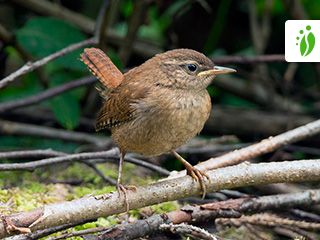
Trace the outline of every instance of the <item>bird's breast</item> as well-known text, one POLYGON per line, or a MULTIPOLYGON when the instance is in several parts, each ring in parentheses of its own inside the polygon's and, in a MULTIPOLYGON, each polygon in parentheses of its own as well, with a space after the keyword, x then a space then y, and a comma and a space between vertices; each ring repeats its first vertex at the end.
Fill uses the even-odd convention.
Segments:
POLYGON ((134 118, 131 122, 126 123, 124 127, 121 126, 113 131, 113 136, 116 142, 125 150, 135 152, 146 155, 159 155, 177 148, 185 143, 201 131, 205 123, 209 116, 211 109, 211 102, 207 91, 199 92, 195 93, 182 91, 180 92, 175 90, 175 93, 158 92, 150 95, 144 99, 136 102, 131 106, 135 108, 134 114, 134 118))

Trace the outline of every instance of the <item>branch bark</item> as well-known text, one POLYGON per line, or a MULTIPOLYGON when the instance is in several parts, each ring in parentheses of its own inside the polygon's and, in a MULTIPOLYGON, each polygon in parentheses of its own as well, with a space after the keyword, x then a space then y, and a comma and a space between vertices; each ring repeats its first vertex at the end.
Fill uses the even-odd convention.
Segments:
MULTIPOLYGON (((74 222, 74 223, 93 220, 104 215, 104 217, 126 211, 126 204, 122 195, 119 199, 119 194, 116 192, 102 198, 90 196, 68 202, 65 202, 47 205, 29 212, 16 214, 11 216, 3 216, 0 226, 0 237, 5 237, 17 233, 8 231, 8 222, 12 223, 15 227, 25 227, 33 231, 74 222)), ((300 161, 252 164, 244 164, 208 171, 209 181, 206 182, 208 193, 222 189, 255 185, 282 182, 316 181, 320 180, 320 160, 300 160, 300 161)), ((190 196, 199 195, 201 191, 200 185, 189 176, 185 176, 177 178, 162 181, 143 187, 139 187, 134 191, 129 191, 127 194, 130 209, 138 208, 162 202, 176 200, 190 196)))
MULTIPOLYGON (((263 154, 271 152, 276 149, 280 147, 284 146, 290 143, 296 142, 305 138, 310 137, 316 135, 320 133, 320 120, 317 120, 308 124, 307 124, 273 137, 272 136, 257 143, 228 153, 218 157, 208 159, 208 160, 203 162, 196 165, 198 169, 203 170, 209 170, 232 165, 235 165, 248 160, 256 157, 263 154)), ((174 173, 171 177, 183 176, 185 174, 185 170, 178 173, 174 173)))

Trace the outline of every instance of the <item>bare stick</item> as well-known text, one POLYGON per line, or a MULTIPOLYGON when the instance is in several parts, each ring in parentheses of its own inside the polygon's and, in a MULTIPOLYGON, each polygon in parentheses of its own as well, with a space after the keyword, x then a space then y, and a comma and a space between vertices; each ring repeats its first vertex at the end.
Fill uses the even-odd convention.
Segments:
MULTIPOLYGON (((49 157, 50 155, 55 156, 50 158, 22 163, 12 163, 0 164, 0 171, 11 171, 20 170, 31 171, 37 168, 46 166, 65 162, 69 162, 80 161, 80 162, 88 165, 96 171, 104 180, 109 182, 113 184, 114 183, 112 179, 107 179, 94 165, 99 163, 103 163, 112 160, 119 160, 119 150, 115 148, 108 151, 100 152, 94 152, 73 154, 69 154, 51 151, 44 150, 22 151, 6 152, 0 153, 0 158, 21 158, 46 156, 49 157)), ((125 158, 125 161, 145 168, 158 173, 165 176, 168 176, 170 172, 163 168, 154 164, 138 159, 129 156, 125 158)))
POLYGON ((98 169, 96 165, 93 163, 92 163, 85 161, 80 161, 90 167, 97 175, 101 177, 103 181, 111 185, 115 185, 114 186, 117 184, 116 180, 115 180, 112 178, 104 175, 104 173, 98 169))
POLYGON ((257 225, 262 225, 271 227, 275 227, 280 225, 312 230, 319 230, 320 228, 320 223, 316 223, 296 220, 286 219, 288 218, 283 218, 274 214, 264 213, 260 214, 255 214, 251 216, 242 216, 239 218, 224 218, 216 219, 216 223, 218 224, 225 225, 231 225, 239 227, 246 223, 257 225))
POLYGON ((93 135, 85 133, 67 131, 65 130, 52 128, 29 124, 12 122, 3 120, 0 119, 0 134, 17 135, 26 135, 40 137, 51 138, 80 143, 85 143, 94 144, 99 146, 103 146, 111 144, 111 139, 106 137, 100 137, 93 135))
POLYGON ((28 97, 16 100, 10 101, 0 104, 0 113, 3 112, 11 111, 18 108, 29 106, 34 104, 38 104, 42 101, 49 99, 64 92, 71 90, 75 88, 87 85, 95 82, 96 78, 92 76, 88 77, 86 77, 66 83, 59 86, 58 86, 28 97))
POLYGON ((118 154, 118 150, 116 149, 112 149, 110 150, 101 152, 87 153, 82 153, 64 156, 62 156, 33 161, 22 163, 14 163, 0 164, 0 171, 15 170, 28 170, 30 171, 40 167, 56 164, 64 162, 70 162, 102 158, 107 158, 111 156, 117 156, 118 154))
MULTIPOLYGON (((29 62, 27 63, 16 71, 11 74, 0 81, 0 89, 4 87, 8 84, 13 81, 17 78, 38 68, 57 58, 61 57, 80 48, 90 45, 98 44, 100 39, 100 34, 102 30, 96 28, 95 34, 93 37, 83 41, 76 43, 70 45, 50 55, 34 62, 29 62)), ((96 26, 101 28, 105 25, 101 23, 104 19, 104 16, 106 12, 106 9, 108 5, 108 1, 104 1, 104 3, 99 14, 96 22, 96 26)))
POLYGON ((17 78, 38 68, 57 58, 74 51, 75 50, 83 47, 88 45, 92 45, 97 43, 97 41, 95 37, 88 39, 78 43, 72 44, 65 48, 46 57, 34 62, 29 62, 24 65, 16 71, 12 73, 8 76, 1 80, 0 81, 0 89, 4 87, 8 84, 13 81, 17 78))
MULTIPOLYGON (((272 152, 276 149, 286 145, 290 143, 296 142, 305 138, 310 137, 316 135, 320 133, 320 119, 310 123, 286 132, 281 134, 274 137, 270 137, 261 141, 260 142, 231 152, 218 157, 208 159, 208 160, 203 162, 196 165, 197 168, 201 170, 209 170, 237 164, 251 159, 266 153, 272 152)), ((183 176, 185 174, 185 170, 178 173, 172 174, 174 175, 169 177, 183 176)))
POLYGON ((0 152, 0 159, 9 159, 28 158, 37 158, 52 157, 65 155, 65 153, 51 150, 53 149, 48 149, 42 150, 42 149, 40 150, 26 150, 7 152, 0 152))

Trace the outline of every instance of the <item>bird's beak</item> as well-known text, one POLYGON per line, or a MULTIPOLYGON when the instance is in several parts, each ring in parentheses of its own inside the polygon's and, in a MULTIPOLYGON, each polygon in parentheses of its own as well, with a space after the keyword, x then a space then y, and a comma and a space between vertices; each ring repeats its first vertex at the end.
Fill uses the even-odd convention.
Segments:
POLYGON ((209 70, 203 71, 199 73, 198 72, 198 76, 213 75, 225 74, 230 73, 236 72, 236 70, 231 68, 224 67, 218 66, 214 66, 214 68, 209 70))

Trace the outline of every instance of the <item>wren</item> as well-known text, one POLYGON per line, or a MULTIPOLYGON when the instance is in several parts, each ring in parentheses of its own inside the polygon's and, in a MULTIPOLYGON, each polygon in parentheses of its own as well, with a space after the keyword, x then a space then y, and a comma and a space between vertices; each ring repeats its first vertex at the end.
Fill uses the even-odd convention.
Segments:
POLYGON ((100 92, 104 99, 104 103, 98 115, 96 125, 96 130, 111 129, 112 137, 120 150, 120 158, 117 189, 125 193, 125 189, 121 184, 121 174, 124 157, 127 152, 133 152, 148 156, 155 156, 170 152, 183 163, 189 175, 199 182, 204 196, 206 192, 204 180, 208 175, 194 167, 179 155, 175 150, 200 132, 208 118, 211 111, 211 99, 206 89, 216 75, 235 72, 234 69, 216 66, 213 61, 201 53, 188 49, 178 49, 169 51, 156 55, 141 65, 123 74, 115 67, 111 61, 99 48, 87 48, 81 55, 82 60, 99 80, 103 86, 100 92))

